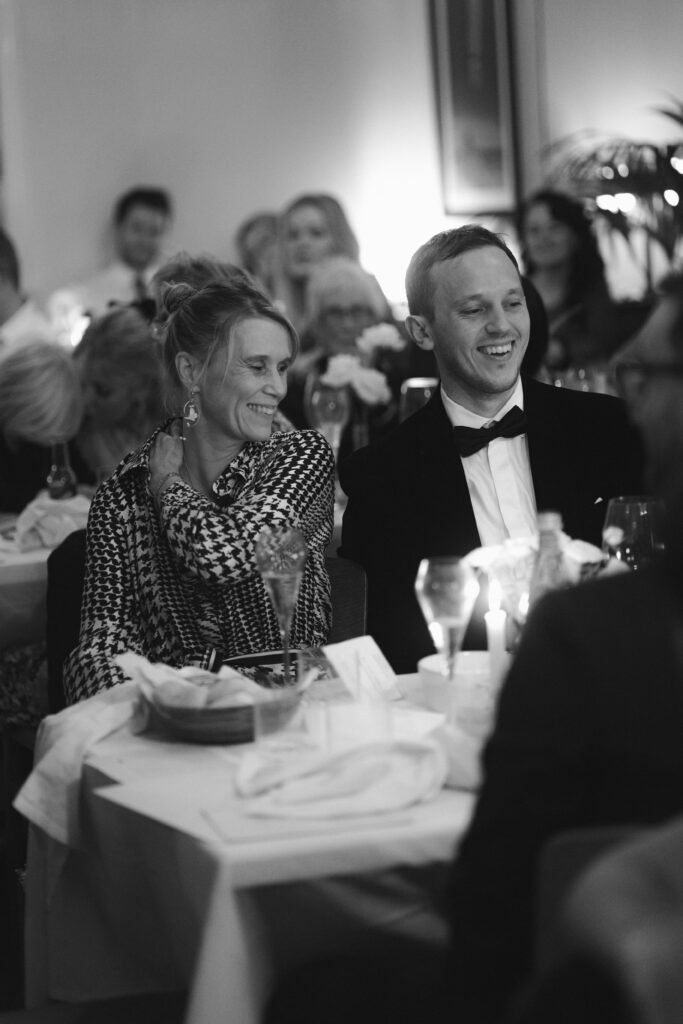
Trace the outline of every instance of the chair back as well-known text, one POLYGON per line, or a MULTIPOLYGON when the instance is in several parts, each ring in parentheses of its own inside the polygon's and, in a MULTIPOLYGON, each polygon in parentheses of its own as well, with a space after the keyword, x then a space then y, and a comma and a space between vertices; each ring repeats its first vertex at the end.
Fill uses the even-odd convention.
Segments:
POLYGON ((48 686, 48 708, 50 713, 55 713, 65 707, 65 699, 63 681, 63 667, 65 660, 79 642, 81 606, 85 577, 86 545, 86 530, 82 529, 71 533, 50 554, 47 561, 46 632, 48 686))
POLYGON ((367 583, 365 571, 359 564, 348 559, 328 555, 325 559, 325 565, 330 579, 332 606, 332 626, 328 641, 332 643, 364 635, 366 631, 367 603, 367 583))
POLYGON ((536 899, 535 966, 538 972, 549 970, 571 952, 562 928, 562 906, 573 884, 590 863, 608 851, 610 847, 632 838, 642 830, 632 826, 614 826, 580 828, 560 833, 546 842, 540 854, 537 876, 536 899))

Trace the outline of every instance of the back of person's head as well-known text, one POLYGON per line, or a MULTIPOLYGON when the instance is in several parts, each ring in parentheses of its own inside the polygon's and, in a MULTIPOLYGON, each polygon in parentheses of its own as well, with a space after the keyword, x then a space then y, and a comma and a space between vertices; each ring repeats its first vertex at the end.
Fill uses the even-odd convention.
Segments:
POLYGON ((335 197, 325 193, 306 193, 297 197, 286 207, 282 217, 283 228, 286 233, 288 219, 295 211, 303 207, 312 207, 318 210, 324 218, 331 236, 331 246, 329 255, 343 255, 357 261, 359 257, 359 244, 341 204, 335 197))
POLYGON ((163 374, 160 354, 148 323, 136 309, 129 307, 117 307, 92 322, 87 328, 73 354, 82 383, 87 405, 87 428, 123 426, 143 440, 164 415, 161 394, 163 374))
POLYGON ((25 343, 0 357, 0 428, 8 444, 15 446, 22 441, 42 445, 70 439, 77 433, 83 413, 83 402, 80 382, 71 354, 55 343, 37 341, 25 343))
POLYGON ((278 215, 270 212, 260 212, 250 217, 239 225, 235 235, 235 244, 240 265, 249 273, 258 277, 262 274, 263 257, 266 250, 275 246, 278 235, 278 215))
POLYGON ((165 262, 155 273, 151 282, 151 287, 158 306, 161 301, 161 296, 165 286, 182 283, 187 284, 197 290, 212 282, 232 283, 249 285, 253 283, 247 273, 239 267, 227 262, 223 262, 208 254, 192 255, 186 252, 179 252, 165 262))
POLYGON ((518 271, 516 258, 501 236, 477 224, 469 224, 436 234, 419 248, 412 257, 406 275, 406 290, 410 313, 431 320, 434 315, 434 285, 431 272, 436 265, 451 260, 468 252, 490 246, 498 248, 505 253, 518 271))
POLYGON ((114 224, 119 227, 134 207, 141 206, 154 210, 168 218, 172 218, 173 208, 170 195, 166 190, 156 187, 141 187, 133 188, 120 196, 116 202, 114 209, 114 224))
POLYGON ((545 206, 553 220, 565 225, 571 230, 576 240, 576 247, 573 253, 570 275, 570 298, 579 299, 583 291, 595 282, 604 278, 604 262, 600 253, 594 231, 592 221, 581 202, 566 194, 549 189, 541 189, 530 195, 522 206, 519 222, 520 235, 522 242, 522 262, 526 272, 532 274, 536 269, 525 242, 525 225, 528 214, 534 207, 545 206))
POLYGON ((273 321, 285 329, 290 339, 292 360, 298 352, 298 337, 289 320, 271 303, 270 299, 243 275, 245 280, 236 279, 229 282, 212 282, 198 289, 184 283, 169 285, 162 291, 160 319, 163 344, 163 359, 167 380, 167 407, 174 413, 184 405, 183 385, 177 370, 177 356, 182 352, 187 353, 206 368, 217 350, 222 346, 229 346, 234 331, 241 322, 251 319, 264 319, 273 321))
POLYGON ((10 238, 4 231, 0 230, 0 278, 7 280, 14 290, 19 291, 20 287, 20 272, 18 256, 14 245, 10 238))
POLYGON ((308 284, 306 300, 308 324, 312 324, 325 314, 327 308, 338 304, 341 297, 346 301, 352 299, 354 303, 367 307, 378 321, 387 314, 387 303, 375 277, 364 270, 356 261, 344 256, 329 257, 312 271, 308 284))

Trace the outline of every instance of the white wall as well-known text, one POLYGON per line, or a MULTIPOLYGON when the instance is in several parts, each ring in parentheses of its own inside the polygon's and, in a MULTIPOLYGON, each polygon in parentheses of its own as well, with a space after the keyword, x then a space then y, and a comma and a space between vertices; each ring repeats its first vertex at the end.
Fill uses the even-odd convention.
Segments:
MULTIPOLYGON (((43 292, 87 272, 105 259, 106 223, 114 196, 136 183, 167 185, 177 199, 177 217, 170 245, 231 258, 233 231, 243 217, 261 208, 278 208, 301 190, 332 191, 343 200, 362 243, 362 257, 392 298, 401 298, 404 267, 417 244, 450 222, 442 213, 436 126, 428 41, 427 0, 0 0, 0 96, 3 140, 5 220, 20 249, 27 286, 43 292)), ((584 126, 651 135, 665 127, 647 108, 664 100, 667 91, 682 95, 679 40, 683 35, 683 3, 668 0, 514 0, 522 106, 522 151, 526 187, 541 181, 541 147, 548 140, 584 126)))

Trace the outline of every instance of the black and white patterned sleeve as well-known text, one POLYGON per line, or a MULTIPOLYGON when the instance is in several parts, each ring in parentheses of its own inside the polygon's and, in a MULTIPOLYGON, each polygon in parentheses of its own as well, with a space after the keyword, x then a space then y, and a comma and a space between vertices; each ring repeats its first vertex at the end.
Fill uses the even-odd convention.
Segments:
POLYGON ((123 673, 111 662, 114 656, 129 649, 144 653, 138 618, 134 612, 133 597, 135 591, 130 578, 130 565, 127 557, 125 499, 116 484, 101 487, 93 500, 88 520, 86 576, 82 607, 79 643, 65 663, 64 682, 67 703, 74 703, 122 681, 123 673))
POLYGON ((188 502, 187 487, 179 483, 168 488, 162 498, 161 518, 169 544, 175 556, 187 570, 207 583, 220 584, 242 580, 255 573, 253 552, 256 538, 265 526, 286 525, 301 529, 309 542, 323 549, 330 540, 333 522, 334 458, 331 448, 318 432, 309 430, 276 435, 270 440, 266 456, 244 491, 232 505, 224 508, 196 495, 188 502))

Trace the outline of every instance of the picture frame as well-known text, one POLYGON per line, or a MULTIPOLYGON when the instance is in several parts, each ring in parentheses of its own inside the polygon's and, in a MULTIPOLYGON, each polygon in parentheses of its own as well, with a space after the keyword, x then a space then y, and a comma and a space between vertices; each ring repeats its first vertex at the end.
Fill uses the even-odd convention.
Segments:
POLYGON ((431 34, 440 141, 444 211, 453 215, 501 215, 513 213, 518 204, 518 164, 510 0, 430 0, 431 34))

